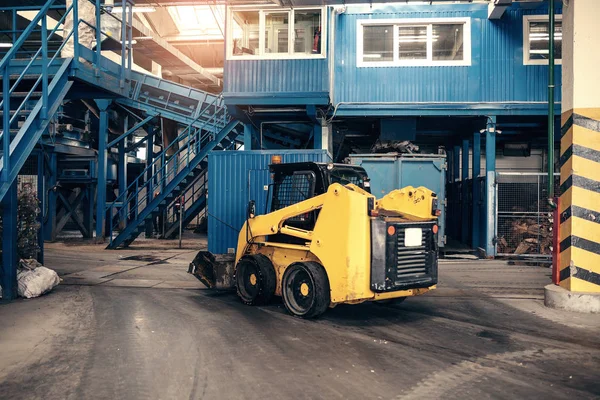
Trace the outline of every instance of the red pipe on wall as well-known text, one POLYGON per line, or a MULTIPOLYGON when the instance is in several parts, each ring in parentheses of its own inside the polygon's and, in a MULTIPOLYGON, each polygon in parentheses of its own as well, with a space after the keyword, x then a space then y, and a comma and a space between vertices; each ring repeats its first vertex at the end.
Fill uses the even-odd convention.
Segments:
POLYGON ((553 262, 552 267, 552 281, 555 285, 559 285, 560 281, 560 269, 559 271, 560 263, 560 219, 561 215, 560 211, 560 198, 556 197, 555 196, 554 201, 556 207, 553 211, 553 251, 552 258, 553 262))

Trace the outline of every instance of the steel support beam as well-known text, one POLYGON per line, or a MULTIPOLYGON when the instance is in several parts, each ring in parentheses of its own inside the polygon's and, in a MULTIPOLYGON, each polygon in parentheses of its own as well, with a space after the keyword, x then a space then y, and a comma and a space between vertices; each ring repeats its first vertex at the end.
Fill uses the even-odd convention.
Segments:
POLYGON ((47 178, 45 193, 44 193, 47 197, 47 203, 45 207, 42 207, 42 214, 45 221, 44 226, 44 236, 45 240, 52 241, 56 240, 55 234, 56 230, 57 195, 56 189, 57 181, 57 154, 54 152, 49 152, 46 166, 48 167, 48 171, 45 171, 47 178))
POLYGON ((466 244, 468 243, 469 223, 468 213, 469 211, 469 203, 468 198, 469 194, 467 182, 469 178, 469 148, 470 144, 468 138, 462 141, 462 157, 461 180, 462 183, 461 190, 461 242, 466 244))
MULTIPOLYGON (((119 196, 123 194, 127 189, 127 169, 126 138, 118 142, 118 190, 119 196)), ((126 223, 127 216, 126 215, 127 213, 121 211, 119 215, 120 215, 120 228, 123 229, 126 223)), ((124 121, 124 131, 128 131, 129 116, 126 114, 124 121)), ((122 207, 127 207, 127 205, 123 203, 122 207)), ((112 215, 109 217, 112 219, 112 215)))
MULTIPOLYGON (((44 210, 46 206, 46 196, 44 196, 45 172, 44 170, 45 162, 44 150, 37 151, 37 197, 40 202, 40 210, 44 210)), ((44 215, 43 211, 40 211, 38 218, 39 220, 40 226, 38 230, 38 244, 39 250, 37 260, 42 264, 44 264, 44 215)))
POLYGON ((102 240, 105 235, 106 196, 107 180, 107 155, 108 133, 108 110, 111 100, 97 99, 96 102, 100 110, 98 138, 98 168, 96 208, 96 240, 102 240))
POLYGON ((481 172, 481 134, 476 131, 473 135, 472 166, 472 180, 473 184, 472 189, 472 205, 473 209, 472 220, 472 246, 475 250, 480 246, 480 210, 481 212, 480 203, 480 183, 478 179, 481 172))
POLYGON ((493 0, 488 6, 488 19, 501 19, 505 12, 512 4, 512 0, 493 0))
POLYGON ((493 257, 496 253, 495 241, 496 227, 496 196, 495 192, 496 186, 496 181, 495 176, 496 170, 496 116, 488 117, 486 129, 486 226, 486 231, 485 251, 487 257, 493 257))
MULTIPOLYGON (((147 142, 147 155, 146 166, 148 167, 152 165, 154 160, 154 142, 155 130, 152 126, 149 130, 147 142)), ((145 180, 147 184, 147 202, 148 204, 152 201, 153 197, 153 190, 152 177, 154 174, 154 168, 149 168, 145 180)), ((153 219, 146 220, 145 233, 146 237, 152 237, 153 229, 153 219)))
POLYGON ((247 123, 248 124, 244 124, 244 150, 252 150, 252 146, 253 128, 251 124, 247 123))
POLYGON ((17 279, 16 275, 17 271, 18 259, 17 245, 18 241, 17 218, 18 213, 17 180, 15 180, 8 189, 2 201, 2 215, 3 221, 2 240, 2 267, 0 277, 0 284, 2 287, 2 295, 4 300, 14 300, 17 296, 17 279))

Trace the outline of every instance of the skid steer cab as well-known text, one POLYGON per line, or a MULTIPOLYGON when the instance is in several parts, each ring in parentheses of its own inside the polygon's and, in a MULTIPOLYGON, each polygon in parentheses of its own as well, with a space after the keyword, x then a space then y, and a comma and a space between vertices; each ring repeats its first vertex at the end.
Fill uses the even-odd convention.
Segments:
POLYGON ((293 315, 306 318, 316 317, 336 304, 399 300, 424 293, 436 287, 438 275, 436 237, 437 231, 438 201, 435 193, 423 187, 408 187, 393 191, 379 200, 370 194, 368 176, 363 168, 349 165, 306 162, 270 165, 273 181, 267 208, 270 212, 264 215, 255 215, 253 201, 248 206, 247 219, 240 231, 235 255, 214 255, 208 252, 200 252, 191 264, 189 271, 211 288, 235 288, 240 299, 248 305, 265 305, 276 296, 281 296, 287 310, 293 315))

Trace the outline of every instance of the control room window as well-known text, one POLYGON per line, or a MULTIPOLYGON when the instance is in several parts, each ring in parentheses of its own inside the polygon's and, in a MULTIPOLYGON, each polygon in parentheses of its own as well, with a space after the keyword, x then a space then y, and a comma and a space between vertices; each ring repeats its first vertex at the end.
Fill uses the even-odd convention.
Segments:
POLYGON ((231 41, 232 53, 235 56, 250 55, 259 54, 259 11, 249 11, 241 10, 232 12, 232 23, 233 27, 229 36, 231 41))
POLYGON ((358 33, 357 66, 362 67, 427 66, 467 66, 471 65, 470 36, 470 18, 442 18, 429 20, 413 19, 391 20, 358 20, 358 33))
POLYGON ((363 60, 367 62, 374 62, 393 61, 393 25, 374 25, 364 27, 363 41, 364 45, 363 60))
MULTIPOLYGON (((549 23, 548 16, 544 15, 530 15, 524 17, 524 43, 523 47, 524 51, 524 64, 529 65, 547 65, 549 57, 549 23)), ((555 15, 554 43, 555 63, 561 65, 562 57, 562 15, 555 15)))
POLYGON ((251 10, 233 7, 228 10, 228 29, 227 36, 231 38, 228 42, 228 58, 237 59, 272 59, 325 57, 325 33, 324 8, 279 8, 273 7, 257 10, 251 10))

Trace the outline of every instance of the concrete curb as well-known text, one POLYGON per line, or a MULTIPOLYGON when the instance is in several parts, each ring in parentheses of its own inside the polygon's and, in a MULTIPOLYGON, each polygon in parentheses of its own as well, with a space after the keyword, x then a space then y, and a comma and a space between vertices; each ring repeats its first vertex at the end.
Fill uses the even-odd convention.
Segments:
POLYGON ((572 292, 553 284, 548 284, 544 290, 544 303, 546 307, 578 312, 585 313, 600 313, 600 293, 572 292))

